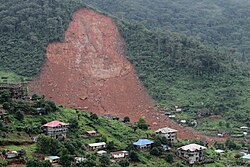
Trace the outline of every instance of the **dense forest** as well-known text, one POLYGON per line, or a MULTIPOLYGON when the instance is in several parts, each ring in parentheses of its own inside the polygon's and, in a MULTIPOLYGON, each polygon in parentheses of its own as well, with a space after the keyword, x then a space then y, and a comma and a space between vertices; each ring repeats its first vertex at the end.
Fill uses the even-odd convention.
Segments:
POLYGON ((208 108, 212 112, 218 114, 225 114, 226 118, 234 120, 241 119, 242 123, 246 123, 250 124, 248 108, 250 107, 250 100, 248 96, 250 92, 248 74, 248 68, 236 61, 233 57, 236 53, 242 53, 242 47, 247 45, 248 38, 247 29, 248 1, 243 1, 234 5, 234 1, 199 1, 191 0, 191 4, 184 3, 181 5, 182 0, 174 1, 163 0, 151 1, 134 1, 130 0, 120 1, 113 1, 105 0, 97 3, 95 0, 88 1, 76 0, 28 0, 24 1, 18 0, 13 0, 5 1, 1 0, 0 9, 0 70, 5 71, 11 71, 23 76, 33 76, 39 73, 39 71, 45 60, 45 51, 48 44, 50 42, 63 40, 65 30, 74 11, 85 6, 84 3, 90 4, 107 13, 111 13, 119 28, 119 30, 126 43, 126 54, 128 58, 134 65, 140 78, 148 89, 150 94, 156 101, 159 106, 166 108, 175 104, 185 107, 186 111, 195 112, 201 108, 208 108), (239 37, 242 43, 238 44, 237 40, 233 40, 232 32, 241 34, 239 37), (173 33, 170 31, 176 31, 188 34, 189 35, 182 35, 178 33, 173 33), (221 49, 221 47, 230 47, 238 50, 221 49), (207 29, 209 20, 211 21, 210 30, 207 29), (221 11, 220 18, 217 11, 221 11), (242 8, 236 7, 241 4, 242 8), (199 40, 205 41, 203 44, 199 40), (222 10, 222 6, 226 9, 222 10), (235 15, 231 13, 234 11, 235 15), (192 35, 195 37, 188 37, 192 35))
POLYGON ((54 41, 62 40, 64 32, 73 13, 78 8, 84 6, 80 1, 74 0, 64 0, 63 3, 58 0, 7 0, 9 1, 1 0, 0 7, 0 70, 11 71, 24 76, 32 76, 38 73, 45 59, 45 53, 48 43, 54 41))
POLYGON ((249 31, 250 21, 250 12, 249 14, 250 2, 247 0, 175 0, 131 0, 85 0, 86 4, 93 6, 104 12, 110 13, 119 18, 139 23, 151 28, 158 28, 168 30, 175 32, 180 32, 194 37, 203 42, 210 44, 215 47, 219 47, 222 49, 227 50, 236 56, 239 60, 245 61, 250 59, 250 35, 249 31))

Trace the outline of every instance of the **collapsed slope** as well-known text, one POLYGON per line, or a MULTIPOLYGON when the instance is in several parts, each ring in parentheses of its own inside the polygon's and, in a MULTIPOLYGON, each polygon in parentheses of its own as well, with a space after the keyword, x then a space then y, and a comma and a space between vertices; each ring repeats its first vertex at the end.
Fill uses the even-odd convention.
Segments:
POLYGON ((67 30, 65 34, 65 40, 61 43, 57 42, 49 44, 47 51, 47 58, 39 77, 30 83, 29 88, 32 93, 38 93, 42 94, 56 102, 57 104, 61 104, 67 107, 80 107, 89 111, 100 115, 107 114, 115 115, 121 118, 128 115, 132 121, 137 121, 140 117, 144 117, 153 129, 161 127, 168 126, 179 130, 179 137, 186 138, 194 138, 212 140, 205 136, 200 135, 192 129, 184 129, 172 121, 162 113, 158 112, 154 105, 154 103, 141 83, 138 78, 133 67, 125 57, 123 50, 123 41, 120 36, 117 28, 111 19, 105 16, 88 9, 83 9, 75 12, 67 30))

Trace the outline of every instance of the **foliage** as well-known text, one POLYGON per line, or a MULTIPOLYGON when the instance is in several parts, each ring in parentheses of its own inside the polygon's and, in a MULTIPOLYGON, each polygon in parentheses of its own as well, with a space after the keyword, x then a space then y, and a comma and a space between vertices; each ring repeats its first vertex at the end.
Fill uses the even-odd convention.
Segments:
POLYGON ((138 126, 137 124, 138 128, 145 130, 149 129, 148 128, 148 125, 145 120, 146 119, 140 118, 139 117, 138 126))
POLYGON ((56 139, 43 135, 39 135, 38 139, 37 140, 37 152, 45 154, 48 154, 55 155, 59 153, 61 147, 61 143, 56 139))
POLYGON ((174 32, 178 32, 192 36, 217 48, 219 47, 224 50, 229 54, 233 54, 242 61, 246 61, 250 59, 250 35, 248 28, 250 25, 248 20, 250 16, 249 12, 250 4, 248 0, 238 0, 240 1, 230 0, 226 1, 222 0, 204 0, 200 1, 196 0, 191 0, 187 1, 181 0, 154 0, 156 1, 146 0, 142 1, 138 0, 102 0, 101 2, 97 0, 85 0, 86 4, 93 6, 104 12, 109 13, 121 19, 128 21, 142 24, 152 29, 167 29, 174 32))
POLYGON ((171 165, 174 161, 174 155, 171 153, 170 153, 166 155, 166 161, 170 163, 171 165))
POLYGON ((52 164, 48 161, 40 160, 30 159, 32 160, 28 160, 26 166, 29 167, 52 167, 52 164))
POLYGON ((80 7, 85 5, 79 0, 64 0, 63 2, 58 0, 29 0, 25 1, 19 0, 10 0, 8 1, 1 1, 0 10, 1 8, 0 21, 0 45, 1 43, 0 52, 0 69, 14 72, 21 75, 32 76, 38 73, 45 59, 45 49, 48 43, 54 41, 63 39, 63 35, 73 12, 80 7))
POLYGON ((150 150, 150 154, 157 156, 161 155, 161 152, 159 148, 158 147, 154 147, 150 150))
POLYGON ((130 157, 131 161, 135 162, 139 162, 140 160, 139 161, 139 156, 137 152, 133 151, 130 152, 130 157))
POLYGON ((127 160, 121 160, 119 163, 120 166, 123 167, 128 167, 129 165, 129 161, 127 160))
POLYGON ((228 149, 235 149, 236 147, 236 143, 235 145, 234 141, 230 138, 226 140, 225 144, 228 149))
POLYGON ((74 161, 74 157, 69 155, 67 150, 63 150, 60 157, 60 163, 62 166, 63 167, 67 167, 71 166, 74 161))
POLYGON ((108 156, 106 155, 104 155, 100 157, 100 167, 108 167, 111 163, 111 162, 108 156))
POLYGON ((8 102, 11 98, 11 92, 8 90, 0 90, 0 103, 8 102))
POLYGON ((130 122, 130 118, 127 116, 125 116, 123 120, 125 122, 123 123, 127 123, 130 122))

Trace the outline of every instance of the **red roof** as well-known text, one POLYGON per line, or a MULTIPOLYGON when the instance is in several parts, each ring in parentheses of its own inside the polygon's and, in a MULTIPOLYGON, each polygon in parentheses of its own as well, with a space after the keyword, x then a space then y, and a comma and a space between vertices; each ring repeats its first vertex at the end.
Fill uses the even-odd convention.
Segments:
POLYGON ((67 124, 56 120, 54 121, 53 121, 43 125, 45 127, 56 127, 62 125, 69 125, 67 124))

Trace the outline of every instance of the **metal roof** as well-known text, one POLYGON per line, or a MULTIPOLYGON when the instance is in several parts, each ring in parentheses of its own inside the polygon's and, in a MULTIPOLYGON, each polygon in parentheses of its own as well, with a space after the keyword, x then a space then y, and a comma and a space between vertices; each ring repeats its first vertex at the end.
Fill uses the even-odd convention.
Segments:
POLYGON ((105 145, 107 144, 104 142, 98 142, 100 143, 95 143, 87 144, 91 147, 95 147, 105 145))
POLYGON ((206 147, 196 144, 188 144, 190 145, 186 145, 182 147, 181 147, 177 149, 181 149, 186 151, 190 150, 188 151, 193 151, 206 149, 206 147))
POLYGON ((168 133, 177 132, 177 130, 166 127, 164 128, 159 129, 155 132, 158 133, 160 132, 164 134, 164 133, 168 133))
POLYGON ((153 141, 146 139, 139 139, 138 141, 133 143, 133 145, 140 146, 142 146, 151 144, 155 143, 153 141))

